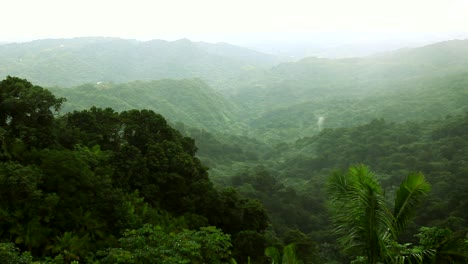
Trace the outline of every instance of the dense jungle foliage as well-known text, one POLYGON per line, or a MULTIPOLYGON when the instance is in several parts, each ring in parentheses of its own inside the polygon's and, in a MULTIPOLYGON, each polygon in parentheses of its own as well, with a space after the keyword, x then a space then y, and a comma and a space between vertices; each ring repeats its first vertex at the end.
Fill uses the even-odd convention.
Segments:
POLYGON ((53 111, 58 111, 64 99, 56 97, 48 91, 19 78, 9 77, 1 82, 0 116, 2 148, 0 157, 1 215, 1 241, 15 244, 4 244, 5 250, 15 251, 15 246, 35 257, 68 263, 74 260, 87 262, 118 263, 148 262, 156 256, 164 263, 211 263, 226 262, 235 256, 240 262, 247 255, 254 259, 262 259, 265 241, 265 230, 268 226, 266 211, 259 202, 242 197, 233 189, 215 190, 208 177, 207 170, 194 155, 196 151, 194 141, 170 127, 162 116, 148 110, 132 110, 118 113, 111 109, 92 108, 88 110, 78 111, 56 118, 53 111), (182 245, 176 246, 174 241, 181 241, 182 245), (231 244, 236 249, 231 254, 231 244))
MULTIPOLYGON (((46 89, 16 77, 7 77, 0 84, 0 262, 15 263, 355 263, 468 263, 467 219, 468 195, 468 90, 466 41, 455 41, 365 58, 333 60, 310 58, 269 68, 275 62, 270 57, 229 46, 181 42, 157 44, 174 50, 166 56, 178 58, 175 68, 188 70, 179 75, 145 73, 145 77, 122 75, 125 69, 106 67, 113 54, 101 55, 95 64, 108 74, 87 75, 91 69, 81 64, 82 79, 62 73, 31 75, 31 63, 24 63, 25 70, 13 72, 51 86, 46 89), (231 54, 216 70, 204 67, 224 54, 231 54), (195 66, 185 65, 180 56, 190 53, 195 66), (74 85, 92 81, 72 88, 60 88, 53 85, 74 85), (193 69, 206 71, 204 76, 193 69)), ((68 40, 69 49, 60 49, 61 40, 37 42, 35 48, 18 44, 1 47, 0 54, 13 60, 26 55, 62 65, 74 66, 57 59, 67 54, 76 58, 87 55, 90 49, 105 49, 106 45, 129 51, 128 43, 109 39, 68 40)), ((147 42, 138 56, 153 56, 163 48, 147 42)))

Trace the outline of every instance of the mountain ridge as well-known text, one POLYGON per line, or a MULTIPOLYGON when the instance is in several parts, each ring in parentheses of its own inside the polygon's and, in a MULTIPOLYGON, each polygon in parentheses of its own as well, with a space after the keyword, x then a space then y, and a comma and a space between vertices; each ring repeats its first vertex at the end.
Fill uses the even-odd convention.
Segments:
MULTIPOLYGON (((368 57, 339 59, 307 58, 297 62, 282 63, 271 68, 240 63, 218 67, 219 63, 232 62, 228 57, 236 57, 240 52, 250 58, 257 54, 225 43, 214 45, 182 39, 174 42, 156 40, 144 42, 119 40, 115 43, 113 38, 81 38, 72 42, 86 47, 87 58, 78 62, 84 63, 101 58, 110 58, 115 62, 111 73, 94 65, 94 70, 101 76, 122 74, 120 81, 87 82, 89 87, 96 86, 87 94, 78 88, 60 92, 60 96, 76 98, 77 94, 82 102, 67 110, 81 109, 94 105, 107 106, 95 100, 99 98, 118 110, 123 110, 132 107, 143 108, 138 103, 145 102, 144 107, 160 112, 174 122, 183 122, 190 126, 218 132, 240 134, 268 141, 293 141, 298 138, 319 132, 318 118, 324 119, 323 127, 334 127, 358 125, 369 121, 373 118, 386 117, 393 121, 401 121, 444 116, 458 111, 467 96, 462 87, 468 87, 468 79, 464 78, 468 64, 468 40, 450 41, 368 57), (211 81, 201 78, 203 84, 197 84, 198 81, 183 81, 185 75, 179 73, 180 69, 190 72, 199 66, 200 58, 207 58, 205 70, 217 68, 214 72, 210 72, 211 81), (140 69, 153 72, 152 77, 170 69, 176 74, 163 79, 175 79, 158 82, 141 77, 140 81, 124 81, 129 75, 138 76, 140 69), (169 54, 155 53, 159 56, 143 57, 138 52, 138 47, 143 47, 151 53, 153 49, 163 49, 169 54), (122 96, 118 98, 109 91, 96 89, 107 85, 114 88, 120 87, 122 96), (93 59, 92 54, 106 48, 108 43, 113 43, 114 49, 93 59), (119 51, 129 45, 134 45, 137 51, 130 56, 119 51), (388 98, 399 101, 399 108, 412 113, 396 113, 397 109, 388 98), (232 51, 224 57, 217 55, 204 56, 209 52, 218 54, 229 49, 232 51), (149 67, 154 61, 165 67, 157 69, 149 67), (102 46, 95 50, 87 45, 91 42, 102 46), (199 106, 206 118, 199 114, 194 120, 190 115, 197 115, 199 106), (159 87, 154 90, 140 88, 153 85, 159 87), (159 108, 149 103, 150 98, 159 104, 159 108), (137 57, 127 63, 124 59, 132 56, 137 57), (182 57, 180 51, 186 51, 189 56, 182 57), (385 107, 386 111, 379 110, 379 106, 385 107), (192 100, 202 100, 193 105, 192 100), (172 58, 184 58, 173 62, 172 58), (213 106, 207 109, 202 104, 213 106), (132 96, 131 91, 140 95, 132 96), (212 64, 214 58, 217 64, 212 64)), ((60 50, 61 40, 49 40, 60 50)), ((69 53, 65 59, 73 60, 69 53)))
POLYGON ((179 80, 164 79, 152 81, 136 81, 118 84, 112 83, 86 84, 71 88, 63 88, 53 87, 49 88, 52 92, 58 96, 68 98, 64 105, 63 112, 71 112, 75 110, 83 110, 94 106, 103 108, 110 107, 118 111, 134 109, 147 109, 152 110, 161 114, 173 123, 181 122, 187 125, 209 130, 214 131, 222 132, 226 130, 235 131, 239 130, 241 126, 236 120, 235 113, 237 112, 236 107, 226 100, 216 91, 200 79, 185 79, 179 80))
POLYGON ((0 46, 0 76, 14 75, 23 77, 44 86, 65 86, 69 87, 91 82, 125 82, 137 80, 153 80, 167 78, 201 78, 207 81, 216 81, 232 77, 258 67, 268 67, 277 63, 277 59, 273 56, 248 49, 222 43, 212 44, 191 41, 184 39, 171 42, 162 40, 141 41, 115 38, 92 37, 86 38, 60 39, 50 39, 21 43, 11 43, 0 46), (222 53, 229 54, 223 57, 222 53))

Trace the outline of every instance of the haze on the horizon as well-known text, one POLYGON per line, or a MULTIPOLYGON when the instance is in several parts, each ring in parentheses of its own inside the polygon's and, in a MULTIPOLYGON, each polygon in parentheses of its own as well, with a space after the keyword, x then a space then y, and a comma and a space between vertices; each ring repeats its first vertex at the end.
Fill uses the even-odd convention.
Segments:
POLYGON ((0 17, 0 41, 27 41, 46 38, 66 38, 92 36, 101 36, 127 38, 142 40, 157 39, 173 40, 187 37, 193 41, 224 42, 261 48, 266 43, 314 43, 318 45, 341 45, 378 43, 391 40, 395 42, 426 42, 468 37, 468 0, 458 0, 430 1, 426 0, 320 0, 290 0, 286 1, 258 0, 173 0, 169 1, 155 0, 40 0, 17 0, 13 1, 2 1, 1 6, 3 11, 0 17))

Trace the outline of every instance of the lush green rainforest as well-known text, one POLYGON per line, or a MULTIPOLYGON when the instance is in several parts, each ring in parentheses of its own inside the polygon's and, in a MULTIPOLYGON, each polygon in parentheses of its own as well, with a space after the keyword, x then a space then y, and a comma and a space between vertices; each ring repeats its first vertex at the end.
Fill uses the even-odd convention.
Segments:
POLYGON ((0 175, 1 241, 7 243, 2 245, 0 258, 10 261, 18 248, 23 252, 21 256, 15 256, 11 263, 27 263, 32 257, 54 263, 68 263, 75 261, 94 263, 223 263, 235 258, 242 264, 249 255, 254 260, 262 260, 266 238, 265 231, 268 227, 267 214, 260 202, 242 197, 233 189, 215 189, 209 179, 207 170, 195 156, 196 148, 193 139, 185 137, 169 126, 162 116, 149 110, 131 110, 118 113, 111 109, 93 108, 55 118, 54 112, 59 110, 64 99, 57 98, 47 90, 15 77, 9 77, 0 83, 0 114, 1 136, 0 175))
MULTIPOLYGON (((0 84, 0 263, 7 263, 361 263, 468 263, 467 216, 468 199, 468 86, 466 41, 455 41, 365 58, 334 60, 310 58, 269 68, 275 62, 271 57, 225 45, 213 46, 185 41, 174 43, 130 43, 142 49, 132 57, 136 61, 167 49, 165 60, 177 59, 172 70, 160 60, 150 61, 157 73, 132 69, 139 64, 108 66, 109 61, 122 62, 114 55, 120 51, 130 52, 129 43, 109 39, 79 39, 67 41, 65 49, 59 40, 1 47, 0 57, 8 58, 21 78, 7 77, 0 84), (106 50, 109 45, 113 48, 97 57, 93 64, 107 75, 99 74, 81 63, 78 71, 57 72, 51 66, 49 75, 30 65, 38 58, 51 65, 76 65, 94 49, 106 50), (59 88, 56 84, 76 85, 84 82, 94 82, 69 88, 59 88), (29 77, 47 85, 47 89, 29 82, 29 77), (193 64, 185 65, 182 57, 188 55, 193 64), (107 81, 96 83, 101 76, 109 76, 107 81), (15 61, 22 56, 31 62, 15 61), (74 62, 67 64, 66 55, 74 62)), ((0 71, 9 69, 0 64, 0 71)))
MULTIPOLYGON (((21 79, 10 77, 1 82, 1 126, 2 146, 0 170, 2 240, 0 258, 18 263, 29 263, 34 259, 49 263, 68 263, 75 261, 94 263, 217 263, 239 262, 268 263, 270 258, 264 255, 264 250, 291 244, 295 245, 294 257, 308 263, 325 263, 346 262, 355 258, 355 263, 367 263, 366 249, 340 253, 339 233, 333 230, 333 210, 326 210, 333 194, 327 186, 327 178, 340 168, 344 171, 353 164, 366 163, 377 173, 375 177, 366 168, 362 174, 371 178, 386 205, 399 196, 398 186, 413 171, 421 171, 427 178, 427 190, 420 196, 426 196, 432 184, 432 190, 426 199, 418 199, 408 210, 417 215, 399 235, 401 240, 419 245, 410 249, 408 244, 398 244, 398 240, 389 245, 402 256, 421 256, 421 263, 438 258, 445 263, 464 263, 466 254, 466 219, 467 193, 468 115, 450 116, 441 121, 411 122, 399 124, 376 120, 362 126, 324 130, 315 136, 269 149, 256 141, 245 141, 248 150, 234 147, 241 138, 222 138, 218 142, 208 133, 204 134, 193 130, 189 132, 202 139, 203 154, 217 164, 235 161, 246 164, 232 176, 216 178, 218 184, 236 188, 214 188, 209 178, 207 169, 195 155, 197 151, 194 141, 170 127, 162 116, 149 110, 131 110, 118 113, 111 109, 92 108, 55 117, 54 111, 59 111, 64 99, 56 97, 48 91, 21 79), (459 252, 459 262, 450 253, 448 247, 459 252)), ((350 180, 361 167, 352 167, 346 175, 350 180)))

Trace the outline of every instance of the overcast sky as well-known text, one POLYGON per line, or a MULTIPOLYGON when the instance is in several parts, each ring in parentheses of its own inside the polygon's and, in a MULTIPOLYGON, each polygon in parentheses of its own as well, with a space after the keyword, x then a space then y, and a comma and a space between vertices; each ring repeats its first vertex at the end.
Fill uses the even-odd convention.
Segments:
POLYGON ((216 42, 221 41, 243 43, 273 40, 307 40, 308 36, 320 34, 350 33, 369 38, 385 35, 410 35, 416 32, 423 33, 468 32, 468 0, 296 0, 132 0, 0 0, 0 41, 24 41, 42 38, 65 38, 85 36, 106 36, 138 39, 142 40, 155 39, 163 39, 172 40, 186 37, 198 41, 216 42))

